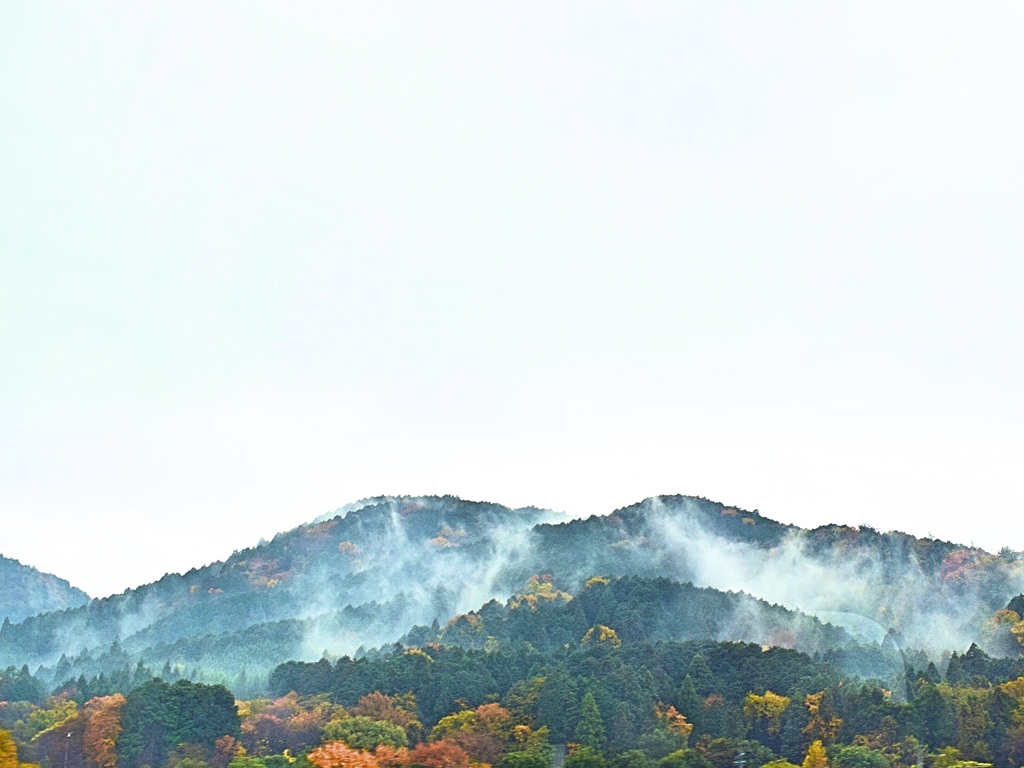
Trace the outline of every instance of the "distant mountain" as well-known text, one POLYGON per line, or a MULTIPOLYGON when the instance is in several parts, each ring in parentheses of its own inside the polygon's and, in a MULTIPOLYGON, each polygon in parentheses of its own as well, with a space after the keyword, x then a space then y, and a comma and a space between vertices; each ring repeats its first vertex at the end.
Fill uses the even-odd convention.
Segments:
MULTIPOLYGON (((736 637, 786 645, 785 612, 762 607, 767 604, 798 610, 890 648, 925 648, 937 659, 946 651, 967 649, 986 620, 1024 590, 1024 557, 1005 550, 997 555, 947 542, 833 524, 809 531, 702 498, 683 496, 654 497, 604 516, 568 521, 554 512, 532 508, 518 509, 448 497, 380 497, 357 503, 215 563, 64 612, 33 617, 0 629, 0 665, 43 664, 53 680, 142 661, 158 666, 166 662, 210 676, 258 672, 287 657, 310 660, 394 642, 416 625, 441 629, 454 617, 479 609, 495 598, 499 607, 538 576, 554 590, 582 596, 591 577, 660 579, 728 592, 744 592, 767 603, 733 595, 727 598, 682 591, 677 597, 695 619, 672 636, 720 640, 757 604, 761 619, 780 620, 779 633, 741 634, 736 637)), ((613 628, 627 633, 644 624, 640 615, 613 628)), ((815 649, 840 638, 818 631, 815 649)))
POLYGON ((85 592, 72 586, 69 582, 54 575, 42 572, 33 567, 25 565, 16 560, 0 555, 0 619, 16 623, 36 614, 81 606, 88 602, 90 598, 85 592))
POLYGON ((522 559, 528 532, 537 524, 558 519, 557 513, 533 508, 517 509, 448 497, 393 497, 376 499, 329 519, 304 525, 257 546, 233 553, 228 559, 181 574, 169 574, 159 581, 61 613, 32 617, 0 631, 0 664, 56 664, 62 656, 94 658, 110 650, 136 659, 147 648, 283 621, 306 620, 358 607, 364 615, 385 604, 386 629, 364 621, 343 639, 333 632, 322 638, 313 633, 299 649, 304 657, 351 638, 351 651, 362 643, 378 643, 398 637, 412 625, 470 610, 493 597, 509 595, 517 585, 503 580, 504 564, 522 559))
POLYGON ((1024 589, 1024 555, 1004 549, 996 555, 977 548, 895 532, 881 533, 867 526, 826 525, 809 531, 705 499, 685 496, 654 497, 604 516, 538 526, 531 534, 530 558, 518 565, 517 579, 539 572, 550 572, 559 584, 577 585, 593 575, 664 577, 725 590, 739 591, 822 618, 878 642, 885 638, 937 653, 969 647, 984 621, 1024 589))

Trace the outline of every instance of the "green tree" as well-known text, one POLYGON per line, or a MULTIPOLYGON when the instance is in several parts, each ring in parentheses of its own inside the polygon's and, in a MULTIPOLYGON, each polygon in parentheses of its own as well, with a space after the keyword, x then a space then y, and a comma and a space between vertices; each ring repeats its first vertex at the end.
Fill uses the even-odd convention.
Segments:
POLYGON ((651 762, 642 750, 628 750, 613 757, 609 762, 609 768, 651 768, 651 762))
POLYGON ((854 745, 835 748, 831 761, 833 768, 889 768, 889 761, 883 753, 865 746, 854 745))
POLYGON ((593 691, 588 691, 583 697, 580 707, 580 718, 575 731, 575 737, 581 745, 600 751, 604 746, 606 739, 604 724, 593 691))
POLYGON ((531 751, 519 751, 507 753, 495 766, 495 768, 550 768, 552 764, 551 759, 543 754, 531 751))
POLYGON ((355 716, 328 723, 324 730, 325 741, 342 741, 350 747, 360 750, 371 751, 382 744, 394 747, 408 747, 409 743, 405 729, 393 723, 377 720, 364 716, 355 716))
POLYGON ((659 768, 713 768, 712 763, 702 754, 698 751, 693 749, 682 749, 671 753, 660 760, 657 764, 659 768))
POLYGON ((581 746, 567 756, 564 765, 565 768, 606 768, 607 762, 601 753, 595 749, 587 746, 581 746))
POLYGON ((697 653, 691 661, 687 671, 687 677, 691 678, 691 681, 696 691, 700 696, 705 697, 713 693, 714 676, 703 654, 697 653))

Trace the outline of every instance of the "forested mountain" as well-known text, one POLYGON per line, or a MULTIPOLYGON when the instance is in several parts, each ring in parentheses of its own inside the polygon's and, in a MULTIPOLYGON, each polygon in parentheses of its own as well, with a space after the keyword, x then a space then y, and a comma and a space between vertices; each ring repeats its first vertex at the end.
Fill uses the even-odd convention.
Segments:
POLYGON ((65 580, 53 575, 41 572, 16 560, 0 555, 0 620, 18 623, 28 617, 41 613, 60 610, 83 605, 89 601, 88 595, 65 580))
POLYGON ((0 636, 0 768, 94 768, 553 768, 566 750, 565 768, 793 768, 999 768, 1024 764, 1024 564, 1016 552, 989 553, 948 543, 838 525, 806 531, 703 499, 661 496, 601 517, 563 522, 552 512, 462 501, 453 497, 371 498, 199 569, 75 608, 4 623, 0 636))
POLYGON ((865 526, 826 525, 812 530, 781 524, 758 514, 687 496, 661 496, 599 517, 538 526, 532 533, 531 559, 520 566, 519 577, 541 572, 552 573, 557 583, 578 583, 596 574, 660 576, 725 590, 740 591, 823 618, 881 641, 891 629, 900 643, 937 652, 966 647, 978 637, 982 624, 1024 589, 1024 554, 1005 549, 998 554, 933 539, 919 538, 898 532, 882 533, 865 526))
MULTIPOLYGON (((682 496, 656 497, 601 517, 564 522, 558 514, 533 508, 517 509, 447 497, 380 497, 355 504, 212 564, 70 610, 28 618, 0 629, 0 664, 45 664, 44 676, 54 681, 137 663, 198 671, 208 679, 232 679, 246 669, 252 674, 286 659, 312 660, 392 643, 418 624, 446 643, 462 631, 470 648, 491 638, 500 643, 504 624, 516 611, 505 601, 516 595, 528 600, 530 582, 576 597, 565 610, 578 611, 597 592, 586 584, 594 577, 668 579, 676 585, 665 589, 646 609, 659 623, 645 639, 736 639, 821 650, 846 637, 781 608, 802 610, 878 644, 927 650, 938 661, 978 640, 989 653, 1013 653, 1015 647, 1007 632, 990 629, 996 613, 1024 589, 1024 558, 1006 550, 997 555, 945 542, 834 524, 809 531, 704 499, 682 496), (742 591, 776 605, 713 590, 742 591)), ((618 633, 648 627, 639 611, 634 618, 616 617, 618 633)), ((535 630, 551 639, 561 631, 555 624, 535 630)), ((612 592, 641 582, 613 581, 612 592)))
POLYGON ((233 553, 228 559, 181 574, 171 574, 153 583, 70 610, 33 617, 0 630, 0 664, 56 664, 62 656, 93 656, 109 652, 137 659, 147 647, 214 634, 236 632, 258 625, 334 614, 347 608, 361 610, 360 620, 350 633, 330 631, 322 637, 310 630, 295 651, 299 658, 318 657, 325 646, 340 651, 392 640, 412 625, 470 610, 495 596, 507 596, 517 585, 507 579, 505 564, 522 558, 530 528, 557 517, 556 513, 530 508, 513 510, 499 505, 464 501, 451 497, 376 499, 352 512, 294 529, 260 545, 233 553), (380 624, 363 622, 364 614, 384 611, 380 624))

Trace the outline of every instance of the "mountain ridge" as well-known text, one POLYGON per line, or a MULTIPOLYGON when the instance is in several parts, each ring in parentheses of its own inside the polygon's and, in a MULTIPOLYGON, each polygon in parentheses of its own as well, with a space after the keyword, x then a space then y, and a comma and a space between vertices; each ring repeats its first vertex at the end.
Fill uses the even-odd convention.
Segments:
MULTIPOLYGON (((662 578, 722 592, 735 592, 840 625, 874 643, 890 637, 937 654, 967 647, 977 636, 982 623, 1024 589, 1024 558, 901 533, 833 524, 806 529, 697 496, 655 496, 600 516, 577 520, 531 506, 517 509, 450 496, 383 496, 360 500, 208 565, 58 613, 31 617, 0 629, 0 662, 66 668, 77 658, 151 659, 158 650, 206 648, 196 638, 241 636, 248 631, 272 644, 285 635, 297 637, 298 657, 312 659, 324 649, 334 655, 393 642, 412 626, 448 621, 492 601, 509 599, 534 577, 546 573, 557 589, 578 592, 592 576, 662 578)), ((259 659, 259 641, 249 644, 250 659, 221 654, 230 674, 259 659)))
POLYGON ((0 595, 0 620, 17 623, 30 616, 85 604, 91 599, 84 591, 74 586, 67 580, 53 574, 42 571, 33 566, 22 563, 18 560, 0 554, 0 583, 4 587, 0 595))

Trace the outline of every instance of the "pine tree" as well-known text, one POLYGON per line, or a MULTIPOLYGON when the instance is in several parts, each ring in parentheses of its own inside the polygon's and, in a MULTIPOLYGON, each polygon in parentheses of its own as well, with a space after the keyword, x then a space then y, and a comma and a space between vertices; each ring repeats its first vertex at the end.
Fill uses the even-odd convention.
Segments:
POLYGON ((693 658, 687 670, 687 676, 690 677, 697 693, 701 696, 705 697, 713 693, 712 686, 713 687, 714 678, 710 668, 702 654, 698 653, 693 658))
POLYGON ((604 747, 606 740, 604 725, 596 700, 592 691, 587 691, 582 700, 580 710, 580 719, 575 732, 576 739, 582 745, 599 751, 604 747))

